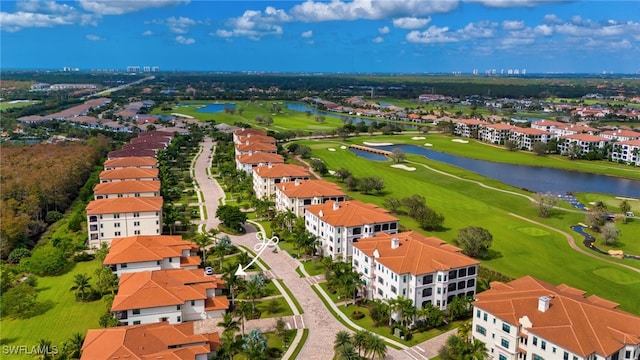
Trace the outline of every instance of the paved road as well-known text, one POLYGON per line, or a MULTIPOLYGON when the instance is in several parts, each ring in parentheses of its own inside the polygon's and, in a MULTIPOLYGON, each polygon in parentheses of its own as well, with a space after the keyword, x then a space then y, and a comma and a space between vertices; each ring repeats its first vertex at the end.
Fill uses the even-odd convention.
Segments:
MULTIPOLYGON (((263 252, 261 258, 271 269, 268 273, 277 279, 282 279, 303 309, 303 314, 285 319, 292 328, 309 328, 309 336, 298 357, 300 359, 316 359, 321 360, 333 358, 333 342, 337 331, 351 331, 336 320, 311 288, 313 282, 306 278, 302 278, 295 270, 300 264, 286 252, 268 249, 263 252)), ((215 216, 220 198, 224 199, 224 192, 216 180, 207 174, 207 169, 210 165, 214 143, 209 137, 202 144, 202 149, 199 155, 192 164, 193 168, 193 175, 198 187, 203 192, 203 198, 198 200, 207 208, 208 218, 199 221, 207 230, 218 227, 219 221, 215 216)), ((393 360, 409 359, 426 360, 436 355, 438 350, 450 333, 449 332, 409 349, 399 350, 389 347, 386 359, 393 360)), ((246 224, 247 233, 241 236, 230 236, 233 243, 253 249, 258 242, 256 235, 256 228, 250 224, 246 224)), ((275 325, 275 319, 265 319, 246 324, 248 329, 254 325, 262 329, 266 330, 275 325)), ((210 321, 201 325, 213 329, 216 323, 210 321)))

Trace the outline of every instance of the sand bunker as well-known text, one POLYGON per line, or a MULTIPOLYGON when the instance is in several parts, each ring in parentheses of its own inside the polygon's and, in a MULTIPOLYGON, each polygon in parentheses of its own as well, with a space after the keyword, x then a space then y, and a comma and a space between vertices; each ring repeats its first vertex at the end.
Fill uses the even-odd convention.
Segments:
POLYGON ((393 164, 395 165, 391 165, 391 167, 400 169, 408 171, 414 171, 417 169, 414 167, 409 167, 403 164, 393 164))
POLYGON ((380 146, 391 146, 394 144, 392 143, 380 143, 368 142, 364 142, 362 143, 366 146, 373 146, 371 147, 380 146))
POLYGON ((178 113, 171 113, 171 115, 178 117, 188 118, 189 119, 193 119, 194 117, 189 115, 178 113))
POLYGON ((341 148, 339 149, 346 149, 347 147, 343 145, 339 147, 341 148))
POLYGON ((465 144, 469 142, 470 141, 459 139, 453 139, 450 141, 454 142, 461 143, 465 144))
POLYGON ((336 150, 335 148, 328 148, 328 151, 333 152, 337 151, 336 150))
POLYGON ((415 140, 424 140, 427 138, 423 137, 413 137, 410 139, 415 140))
POLYGON ((336 171, 332 170, 328 170, 329 174, 331 175, 335 175, 336 173, 336 171))
POLYGON ((434 145, 430 143, 425 143, 424 146, 431 147, 434 145))

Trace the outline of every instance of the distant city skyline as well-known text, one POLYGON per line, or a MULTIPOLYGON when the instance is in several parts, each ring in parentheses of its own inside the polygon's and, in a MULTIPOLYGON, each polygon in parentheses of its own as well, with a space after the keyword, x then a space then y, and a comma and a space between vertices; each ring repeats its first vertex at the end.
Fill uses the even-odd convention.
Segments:
POLYGON ((111 1, 82 0, 66 2, 28 1, 3 1, 0 13, 0 65, 1 69, 96 70, 113 70, 126 71, 128 67, 139 67, 139 72, 170 71, 183 71, 341 73, 451 73, 509 75, 548 73, 582 73, 639 74, 640 67, 640 1, 478 0, 330 1, 183 1, 179 0, 111 1))

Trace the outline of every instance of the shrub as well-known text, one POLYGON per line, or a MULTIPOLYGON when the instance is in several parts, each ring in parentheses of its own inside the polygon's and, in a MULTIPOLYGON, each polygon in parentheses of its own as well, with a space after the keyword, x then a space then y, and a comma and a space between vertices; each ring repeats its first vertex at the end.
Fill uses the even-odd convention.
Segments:
POLYGON ((86 262, 91 261, 95 259, 95 256, 86 252, 83 251, 74 255, 73 260, 73 261, 77 263, 80 262, 86 262))
POLYGON ((59 275, 65 272, 68 268, 69 262, 60 249, 48 247, 42 247, 34 250, 31 257, 24 258, 20 261, 20 265, 23 269, 39 276, 46 276, 59 275))
POLYGON ((31 252, 28 249, 24 248, 17 248, 12 251, 11 252, 8 257, 8 261, 13 264, 15 264, 19 263, 22 258, 29 257, 31 256, 31 252))
POLYGON ((359 320, 365 317, 365 314, 361 312, 356 310, 357 311, 353 311, 351 317, 355 320, 359 320))

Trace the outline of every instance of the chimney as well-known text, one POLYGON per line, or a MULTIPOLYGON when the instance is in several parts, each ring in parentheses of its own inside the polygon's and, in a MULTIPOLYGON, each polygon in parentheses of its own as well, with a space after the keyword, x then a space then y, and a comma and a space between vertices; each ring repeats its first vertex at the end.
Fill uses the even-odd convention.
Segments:
POLYGON ((396 237, 395 237, 391 239, 391 247, 392 249, 396 249, 398 248, 400 244, 400 240, 396 237))
POLYGON ((538 311, 542 312, 546 312, 549 308, 550 304, 550 298, 546 296, 540 296, 538 302, 538 311))
POLYGON ((324 215, 322 210, 320 210, 319 213, 319 217, 323 217, 324 215))
POLYGON ((333 209, 334 211, 338 210, 340 206, 339 207, 339 202, 337 201, 336 200, 333 204, 333 209))
POLYGON ((249 140, 245 141, 245 145, 249 145, 249 141, 247 141, 249 140))
POLYGON ((272 168, 272 164, 270 162, 268 165, 269 170, 270 169, 272 168))
POLYGON ((300 184, 300 179, 295 179, 295 186, 299 186, 300 184))

